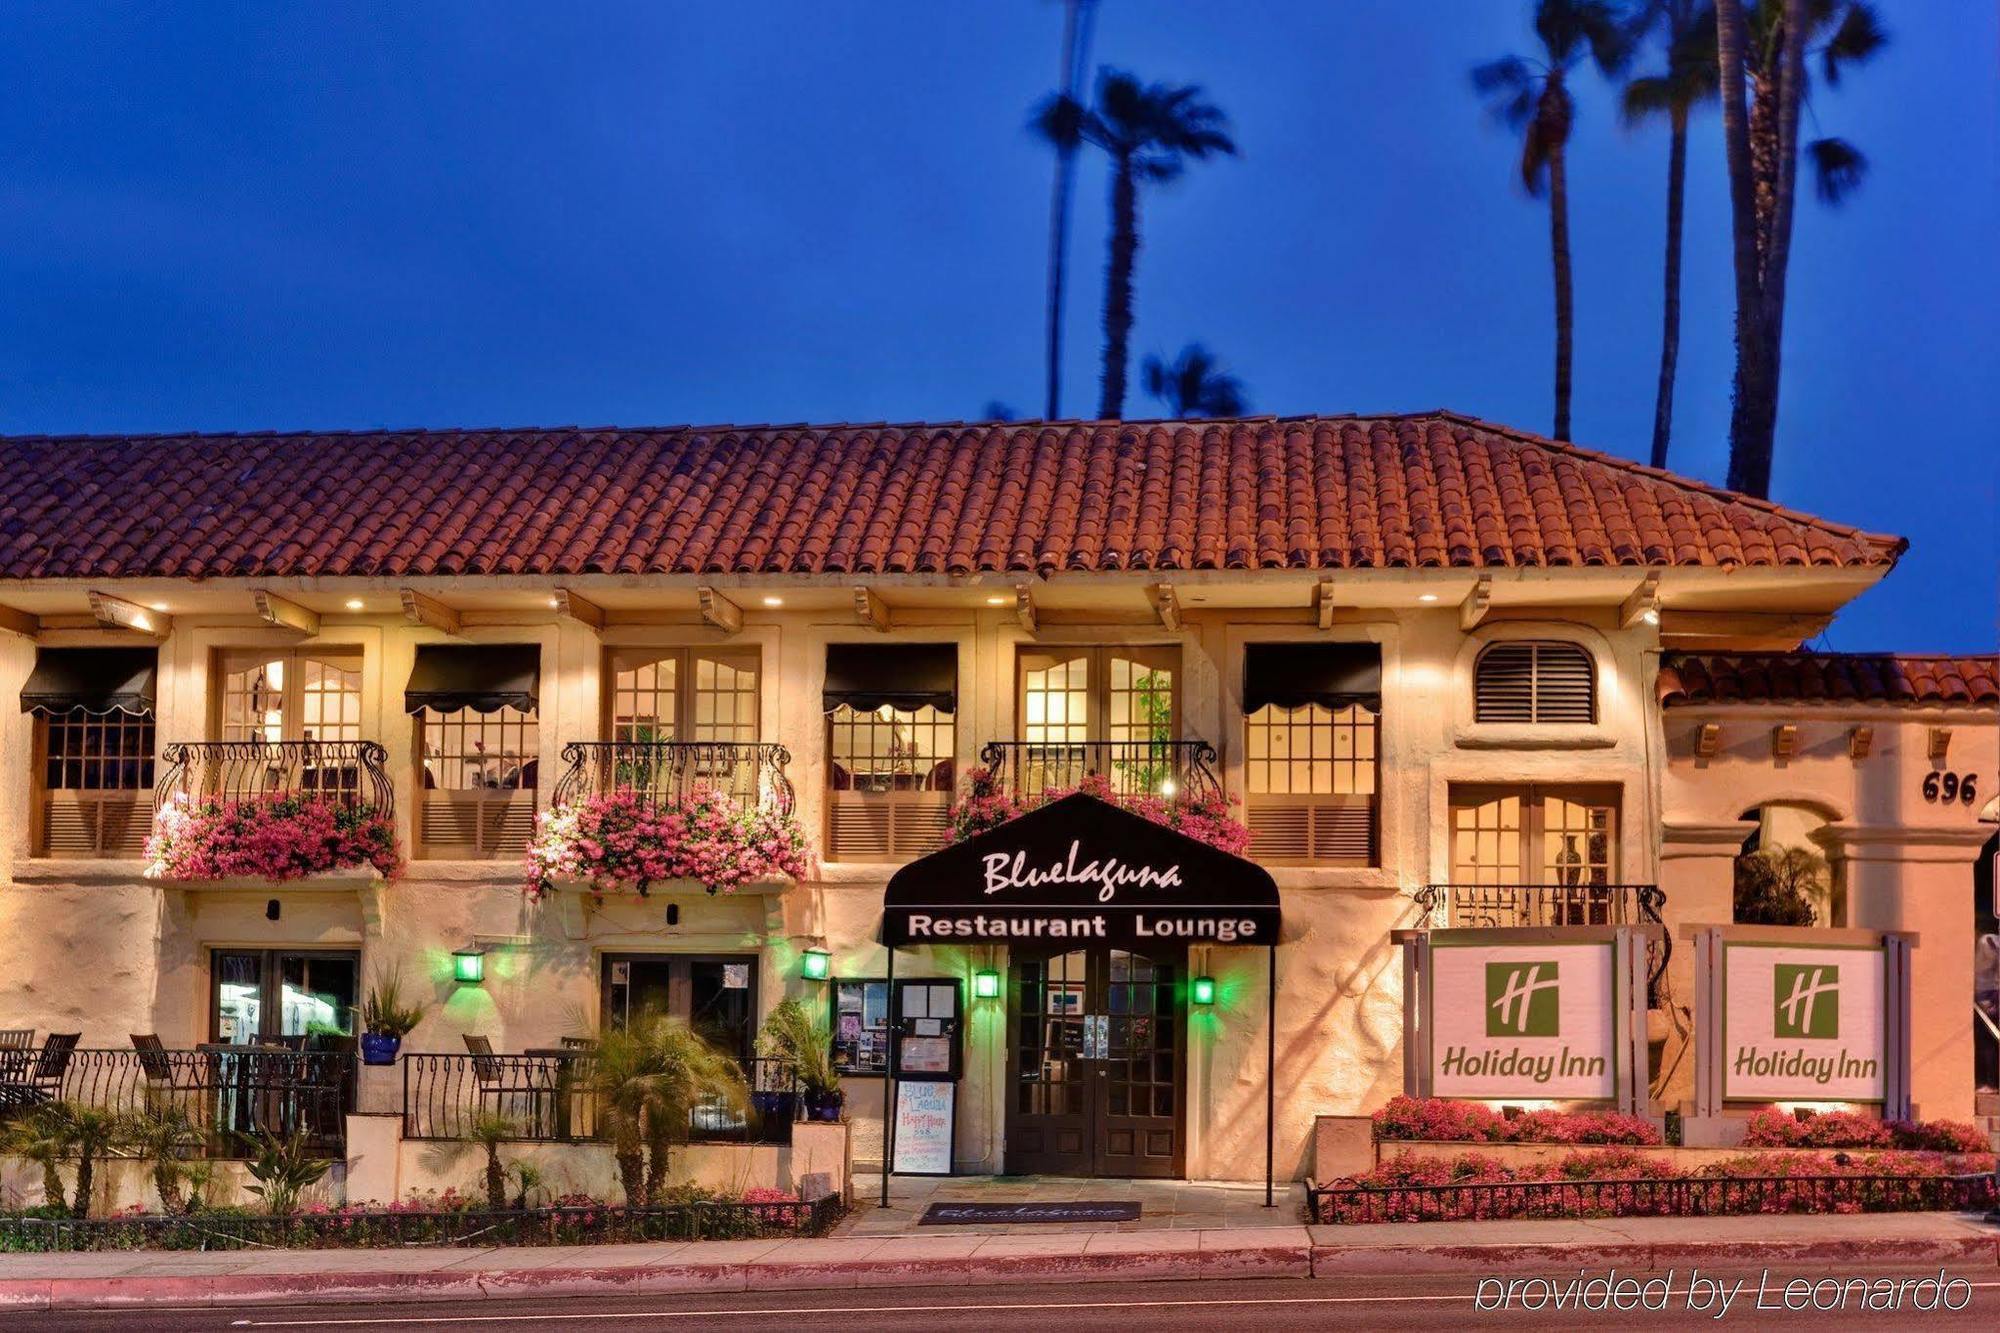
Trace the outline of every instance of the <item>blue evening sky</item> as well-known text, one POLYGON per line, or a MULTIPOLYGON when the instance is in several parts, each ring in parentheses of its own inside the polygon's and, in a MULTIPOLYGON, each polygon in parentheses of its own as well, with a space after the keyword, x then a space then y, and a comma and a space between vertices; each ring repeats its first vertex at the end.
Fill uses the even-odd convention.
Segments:
MULTIPOLYGON (((1028 107, 1055 79, 1061 8, 1049 0, 533 4, 14 3, 0 23, 0 431, 968 419, 993 398, 1038 415, 1049 155, 1023 131, 1028 107)), ((1550 425, 1550 300, 1545 211, 1518 188, 1512 138, 1485 118, 1466 81, 1474 61, 1527 46, 1527 0, 1281 0, 1244 4, 1103 0, 1094 58, 1160 80, 1199 81, 1230 114, 1245 153, 1144 199, 1135 353, 1204 340, 1246 379, 1256 411, 1294 413, 1450 408, 1538 430, 1550 425)), ((1817 131, 1852 138, 1874 163, 1863 191, 1838 213, 1806 198, 1797 219, 1775 499, 1834 519, 1912 538, 1904 565, 1835 622, 1835 648, 1990 649, 1995 641, 1996 419, 2000 419, 2000 18, 1984 0, 1881 0, 1891 49, 1815 99, 1817 131)), ((1578 296, 1576 439, 1624 455, 1646 454, 1657 364, 1665 131, 1621 129, 1607 88, 1585 75, 1571 169, 1578 296)), ((1731 294, 1719 129, 1707 112, 1691 143, 1685 329, 1673 467, 1711 481, 1725 473, 1731 294)), ((1066 415, 1093 412, 1105 216, 1102 162, 1085 159, 1075 220, 1066 415)), ((1158 414, 1135 392, 1128 415, 1158 414)))

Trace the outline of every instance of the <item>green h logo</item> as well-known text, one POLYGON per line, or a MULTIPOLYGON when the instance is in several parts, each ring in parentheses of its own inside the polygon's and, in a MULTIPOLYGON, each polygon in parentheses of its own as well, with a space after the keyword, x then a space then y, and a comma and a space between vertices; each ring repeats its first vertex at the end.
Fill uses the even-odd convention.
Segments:
POLYGON ((1558 986, 1558 965, 1552 961, 1538 962, 1490 962, 1486 964, 1486 1034, 1490 1037, 1522 1036, 1553 1037, 1559 1035, 1558 986))
POLYGON ((1831 1039, 1839 1036, 1838 983, 1838 966, 1818 964, 1775 964, 1774 969, 1774 991, 1773 1036, 1780 1038, 1831 1039))

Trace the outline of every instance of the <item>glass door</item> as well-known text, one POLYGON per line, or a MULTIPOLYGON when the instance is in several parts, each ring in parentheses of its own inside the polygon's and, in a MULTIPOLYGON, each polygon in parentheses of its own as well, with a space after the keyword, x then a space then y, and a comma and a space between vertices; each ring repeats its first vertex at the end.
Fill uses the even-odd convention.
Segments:
POLYGON ((231 1045, 284 1045, 299 1049, 340 1049, 354 1038, 358 997, 359 954, 345 951, 217 950, 212 953, 211 1041, 231 1045))
POLYGON ((616 955, 604 959, 603 1022, 617 1031, 651 1013, 679 1018, 717 1050, 743 1060, 753 1056, 757 1018, 755 956, 616 955))

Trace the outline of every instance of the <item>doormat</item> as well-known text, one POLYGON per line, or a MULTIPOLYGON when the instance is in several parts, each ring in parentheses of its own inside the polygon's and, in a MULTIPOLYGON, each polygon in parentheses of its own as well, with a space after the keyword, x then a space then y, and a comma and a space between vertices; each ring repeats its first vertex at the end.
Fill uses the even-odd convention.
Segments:
POLYGON ((1136 1221, 1141 1217, 1141 1203, 1130 1201, 1101 1202, 995 1203, 940 1202, 929 1204, 918 1225, 1110 1222, 1136 1221))

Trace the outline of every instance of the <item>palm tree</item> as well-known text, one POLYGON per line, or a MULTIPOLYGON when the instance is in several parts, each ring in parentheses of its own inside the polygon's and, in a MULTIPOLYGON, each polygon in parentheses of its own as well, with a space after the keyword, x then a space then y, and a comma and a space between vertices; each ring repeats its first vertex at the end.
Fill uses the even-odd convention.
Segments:
POLYGON ((1679 341, 1683 226, 1688 122, 1694 107, 1717 97, 1718 75, 1715 47, 1715 14, 1712 4, 1696 0, 1650 0, 1635 22, 1635 32, 1659 28, 1665 55, 1665 69, 1633 79, 1624 89, 1623 110, 1628 125, 1663 116, 1670 129, 1662 348, 1650 461, 1655 469, 1667 466, 1679 341))
POLYGON ((513 1117, 495 1111, 481 1111, 467 1125, 463 1138, 464 1142, 483 1151, 485 1184, 489 1210, 498 1212, 506 1209, 506 1183, 508 1172, 500 1157, 500 1147, 519 1138, 520 1130, 513 1117))
POLYGON ((38 1165, 41 1171, 44 1205, 52 1210, 66 1207, 65 1188, 61 1172, 62 1164, 71 1156, 76 1144, 76 1133, 69 1117, 67 1103, 53 1102, 42 1104, 8 1122, 0 1139, 0 1150, 38 1165))
POLYGON ((683 1021, 663 1015, 648 1015, 624 1029, 600 1034, 592 1062, 589 1083, 610 1136, 626 1200, 629 1206, 644 1207, 662 1192, 667 1177, 672 1138, 687 1127, 692 1108, 719 1102, 742 1113, 748 1105, 741 1072, 735 1060, 711 1047, 683 1021))
POLYGON ((1138 192, 1140 183, 1163 184, 1179 178, 1189 160, 1204 160, 1212 154, 1236 154, 1223 111, 1203 100, 1200 87, 1142 83, 1128 73, 1107 69, 1100 72, 1094 106, 1086 108, 1059 95, 1045 103, 1040 114, 1042 122, 1057 129, 1073 120, 1078 138, 1104 150, 1112 160, 1111 223, 1103 320, 1105 336, 1099 418, 1112 421, 1123 416, 1133 312, 1132 284, 1138 246, 1138 192))
MULTIPOLYGON (((1749 7, 1741 0, 1718 0, 1717 53, 1730 190, 1737 303, 1737 359, 1731 417, 1729 487, 1758 496, 1769 494, 1780 378, 1785 292, 1795 206, 1800 114, 1810 94, 1807 53, 1817 56, 1825 83, 1836 86, 1848 66, 1869 60, 1888 43, 1874 8, 1863 0, 1766 0, 1749 7)), ((1803 144, 1821 201, 1837 206, 1861 183, 1867 158, 1845 139, 1823 137, 1803 144)))
POLYGON ((1629 34, 1610 0, 1538 0, 1533 23, 1544 54, 1540 60, 1511 55, 1479 65, 1471 72, 1474 88, 1489 99, 1493 113, 1524 136, 1520 175, 1531 196, 1549 198, 1555 297, 1556 350, 1554 438, 1569 439, 1573 348, 1573 284, 1569 240, 1566 150, 1574 118, 1574 102, 1568 87, 1569 72, 1587 56, 1607 76, 1621 69, 1629 50, 1629 34))
POLYGON ((1067 244, 1076 154, 1082 143, 1076 91, 1087 63, 1095 0, 1062 0, 1065 11, 1060 93, 1038 112, 1032 126, 1054 147, 1057 161, 1051 204, 1046 325, 1045 420, 1060 419, 1060 375, 1067 244), (1048 114, 1050 105, 1059 109, 1053 117, 1048 114))
POLYGON ((125 1120, 119 1113, 107 1108, 71 1103, 65 1111, 78 1162, 71 1216, 80 1219, 88 1216, 93 1189, 95 1165, 100 1158, 106 1158, 125 1132, 125 1120))
POLYGON ((1219 363, 1201 343, 1188 343, 1170 365, 1157 356, 1148 356, 1142 369, 1146 392, 1167 407, 1170 415, 1180 419, 1237 417, 1249 410, 1240 379, 1220 370, 1219 363))
POLYGON ((197 1173, 196 1163, 206 1144, 206 1135, 190 1116, 186 1108, 174 1103, 151 1104, 129 1117, 123 1135, 124 1144, 150 1164, 152 1178, 163 1212, 176 1215, 189 1210, 188 1183, 197 1173))

